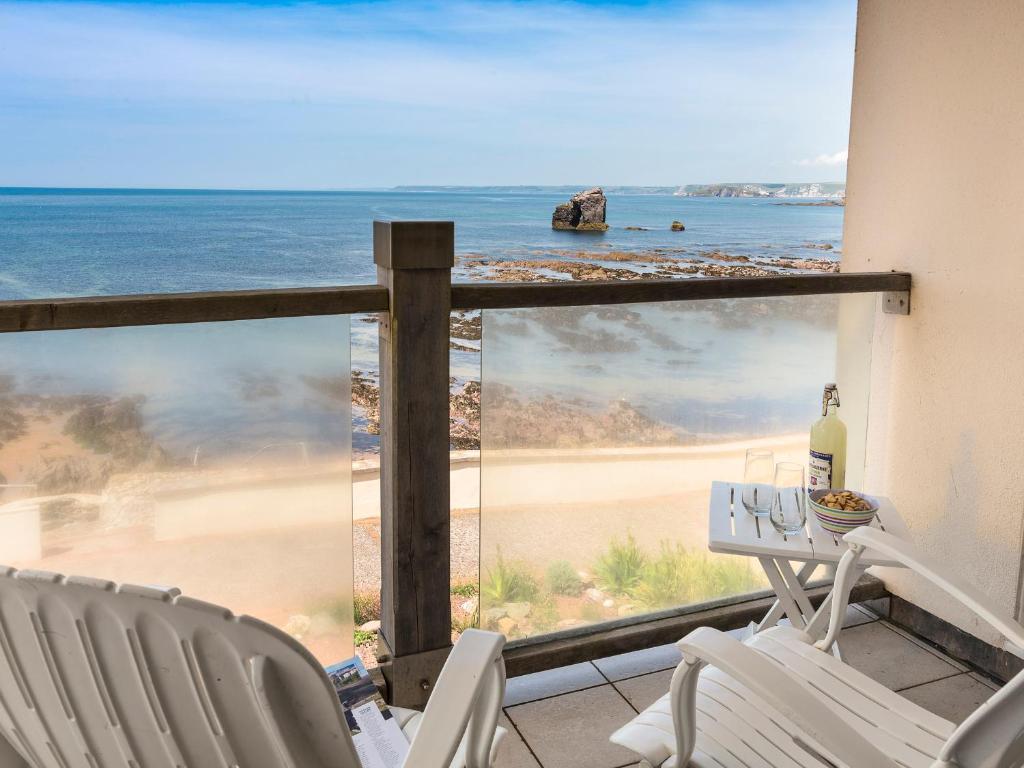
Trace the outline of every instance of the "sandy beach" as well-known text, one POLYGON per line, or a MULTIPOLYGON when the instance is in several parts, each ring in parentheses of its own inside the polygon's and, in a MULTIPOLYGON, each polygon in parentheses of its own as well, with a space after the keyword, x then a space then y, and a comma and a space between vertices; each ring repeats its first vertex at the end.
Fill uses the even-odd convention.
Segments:
MULTIPOLYGON (((83 573, 119 580, 179 586, 192 595, 219 602, 283 626, 295 615, 330 615, 330 605, 343 599, 349 571, 359 592, 379 589, 380 567, 379 471, 365 462, 353 472, 353 524, 345 520, 347 482, 344 475, 324 473, 226 483, 163 494, 144 519, 107 518, 100 512, 94 520, 41 528, 39 557, 27 559, 7 557, 0 542, 0 562, 67 573, 83 573), (218 525, 209 526, 217 509, 218 525)), ((807 437, 792 435, 763 440, 677 448, 512 451, 501 453, 466 451, 452 454, 452 581, 477 582, 482 550, 485 564, 500 544, 506 556, 535 565, 539 572, 552 560, 567 560, 583 570, 612 538, 631 532, 643 546, 653 548, 666 539, 694 549, 703 548, 706 531, 706 493, 711 480, 741 477, 744 450, 753 445, 772 445, 780 458, 802 459, 807 437)), ((324 658, 334 658, 345 650, 334 623, 321 619, 323 632, 304 638, 324 658)), ((130 484, 121 479, 93 500, 109 506, 124 501, 110 496, 130 484)))

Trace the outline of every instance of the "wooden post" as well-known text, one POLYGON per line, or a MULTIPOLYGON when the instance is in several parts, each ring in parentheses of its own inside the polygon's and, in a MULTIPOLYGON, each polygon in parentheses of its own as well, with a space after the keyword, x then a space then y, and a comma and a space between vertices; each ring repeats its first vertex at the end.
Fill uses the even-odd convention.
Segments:
POLYGON ((380 354, 382 599, 381 632, 382 670, 389 687, 389 700, 398 706, 423 707, 451 648, 450 567, 449 366, 451 271, 454 264, 454 224, 450 222, 378 222, 374 223, 374 254, 379 283, 389 291, 390 309, 379 324, 380 354))

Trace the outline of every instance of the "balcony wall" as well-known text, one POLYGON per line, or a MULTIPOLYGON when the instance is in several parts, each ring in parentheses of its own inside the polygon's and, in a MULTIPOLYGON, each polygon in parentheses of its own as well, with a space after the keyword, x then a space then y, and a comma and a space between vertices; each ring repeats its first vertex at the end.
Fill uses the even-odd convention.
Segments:
MULTIPOLYGON (((891 496, 906 518, 919 545, 981 586, 1010 613, 1020 610, 1024 401, 1020 391, 1024 376, 1024 318, 1020 298, 1024 261, 1020 255, 1024 201, 1018 189, 1024 174, 1024 45, 1024 5, 1016 0, 976 2, 945 0, 861 0, 858 23, 844 244, 844 271, 898 269, 914 273, 913 311, 909 317, 883 315, 875 330, 867 458, 868 486, 891 496)), ((997 639, 940 595, 902 572, 880 573, 892 591, 991 643, 997 639)))

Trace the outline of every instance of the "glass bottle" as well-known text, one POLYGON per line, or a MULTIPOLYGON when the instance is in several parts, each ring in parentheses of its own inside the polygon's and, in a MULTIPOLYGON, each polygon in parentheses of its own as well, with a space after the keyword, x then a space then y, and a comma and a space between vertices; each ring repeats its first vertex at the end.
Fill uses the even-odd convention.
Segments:
POLYGON ((810 431, 810 453, 808 483, 809 491, 832 488, 839 490, 845 488, 847 429, 838 414, 840 403, 837 385, 831 382, 825 386, 822 399, 822 418, 815 422, 810 431))

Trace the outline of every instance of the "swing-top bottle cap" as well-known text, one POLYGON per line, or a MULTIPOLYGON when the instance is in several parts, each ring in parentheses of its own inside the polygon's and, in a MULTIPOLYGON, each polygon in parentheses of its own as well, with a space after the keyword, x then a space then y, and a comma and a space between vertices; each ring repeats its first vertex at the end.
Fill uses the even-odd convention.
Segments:
POLYGON ((840 404, 837 385, 834 383, 829 383, 824 386, 822 401, 822 417, 828 415, 828 408, 830 404, 834 404, 838 408, 840 404))

